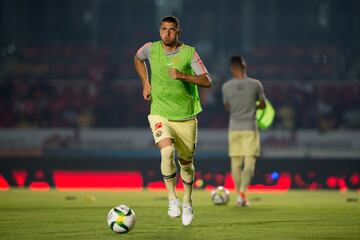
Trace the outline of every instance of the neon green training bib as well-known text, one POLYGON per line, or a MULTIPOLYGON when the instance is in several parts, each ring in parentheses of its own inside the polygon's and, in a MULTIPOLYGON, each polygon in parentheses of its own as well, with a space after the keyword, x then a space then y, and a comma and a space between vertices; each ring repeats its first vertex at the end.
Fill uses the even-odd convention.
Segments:
POLYGON ((265 102, 266 102, 266 106, 265 109, 257 109, 256 114, 256 118, 257 124, 260 129, 265 129, 269 128, 272 124, 275 116, 275 110, 270 101, 266 99, 265 102))
POLYGON ((197 87, 195 84, 184 82, 180 80, 172 79, 169 74, 169 69, 174 68, 183 73, 195 75, 191 67, 191 63, 195 50, 195 49, 187 45, 183 44, 179 47, 179 52, 173 55, 167 55, 164 50, 160 41, 152 43, 150 54, 151 78, 151 107, 150 114, 155 115, 159 115, 169 120, 184 120, 192 118, 202 111, 197 87))

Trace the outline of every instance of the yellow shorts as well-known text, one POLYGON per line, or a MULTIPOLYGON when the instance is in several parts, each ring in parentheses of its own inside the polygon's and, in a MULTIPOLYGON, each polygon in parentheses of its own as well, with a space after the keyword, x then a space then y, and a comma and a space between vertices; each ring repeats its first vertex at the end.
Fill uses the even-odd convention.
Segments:
POLYGON ((192 161, 194 156, 195 151, 197 142, 197 133, 198 123, 196 118, 190 120, 184 121, 170 121, 158 115, 148 115, 148 119, 153 135, 156 144, 163 139, 169 138, 173 139, 175 149, 176 149, 178 157, 186 161, 192 161))
POLYGON ((259 156, 260 154, 260 143, 259 132, 257 131, 243 130, 245 131, 230 131, 229 134, 229 157, 248 156, 259 156))

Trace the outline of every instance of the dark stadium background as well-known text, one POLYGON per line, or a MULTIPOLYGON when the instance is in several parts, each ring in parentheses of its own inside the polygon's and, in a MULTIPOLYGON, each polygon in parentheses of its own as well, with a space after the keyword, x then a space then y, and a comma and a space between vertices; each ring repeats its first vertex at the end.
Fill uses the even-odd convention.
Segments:
POLYGON ((262 131, 262 156, 258 162, 255 178, 251 190, 286 191, 291 188, 314 189, 328 188, 337 190, 360 189, 360 13, 360 1, 354 0, 289 1, 285 0, 119 0, 86 0, 79 1, 61 0, 0 0, 0 191, 15 187, 45 190, 54 187, 61 189, 160 189, 164 187, 161 180, 158 150, 153 146, 151 133, 147 125, 148 104, 142 100, 140 81, 134 71, 133 60, 136 50, 146 42, 158 40, 159 18, 172 13, 180 18, 183 31, 181 38, 187 44, 194 45, 214 80, 213 89, 200 90, 204 110, 199 116, 199 147, 196 157, 197 176, 196 187, 201 188, 223 185, 231 189, 233 185, 229 172, 230 168, 227 153, 226 131, 228 116, 222 107, 221 84, 230 78, 228 66, 230 55, 241 54, 247 59, 248 75, 259 79, 263 82, 267 96, 276 108, 277 116, 271 129, 262 131))

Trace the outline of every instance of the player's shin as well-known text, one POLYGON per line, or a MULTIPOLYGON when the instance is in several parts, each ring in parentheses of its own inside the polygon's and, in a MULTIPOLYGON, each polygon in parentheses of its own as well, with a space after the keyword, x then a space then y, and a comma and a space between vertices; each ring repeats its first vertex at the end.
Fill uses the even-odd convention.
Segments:
POLYGON ((245 193, 254 175, 256 159, 254 156, 246 156, 244 160, 244 168, 243 172, 242 181, 240 187, 240 192, 245 193))
POLYGON ((231 157, 231 169, 232 175, 236 189, 237 194, 240 190, 241 181, 242 175, 243 157, 231 157))
POLYGON ((184 187, 184 191, 183 202, 191 205, 192 201, 192 192, 194 180, 195 173, 195 169, 193 163, 191 162, 179 161, 181 169, 181 170, 180 174, 183 181, 184 187))
POLYGON ((177 198, 176 191, 176 166, 174 160, 174 152, 175 150, 173 145, 169 146, 167 146, 161 149, 161 170, 164 180, 164 182, 168 191, 169 197, 169 199, 175 199, 177 198))

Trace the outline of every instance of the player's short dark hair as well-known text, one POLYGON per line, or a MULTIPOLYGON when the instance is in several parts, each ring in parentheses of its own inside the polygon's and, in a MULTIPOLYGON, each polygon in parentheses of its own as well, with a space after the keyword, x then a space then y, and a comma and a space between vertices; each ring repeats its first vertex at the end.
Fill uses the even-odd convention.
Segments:
POLYGON ((246 64, 245 60, 242 56, 238 55, 234 56, 232 56, 230 62, 231 66, 237 67, 243 70, 247 69, 246 68, 246 64))
POLYGON ((179 19, 175 16, 171 15, 170 15, 163 17, 161 20, 160 25, 164 22, 168 22, 175 23, 177 28, 180 29, 180 23, 179 19))

